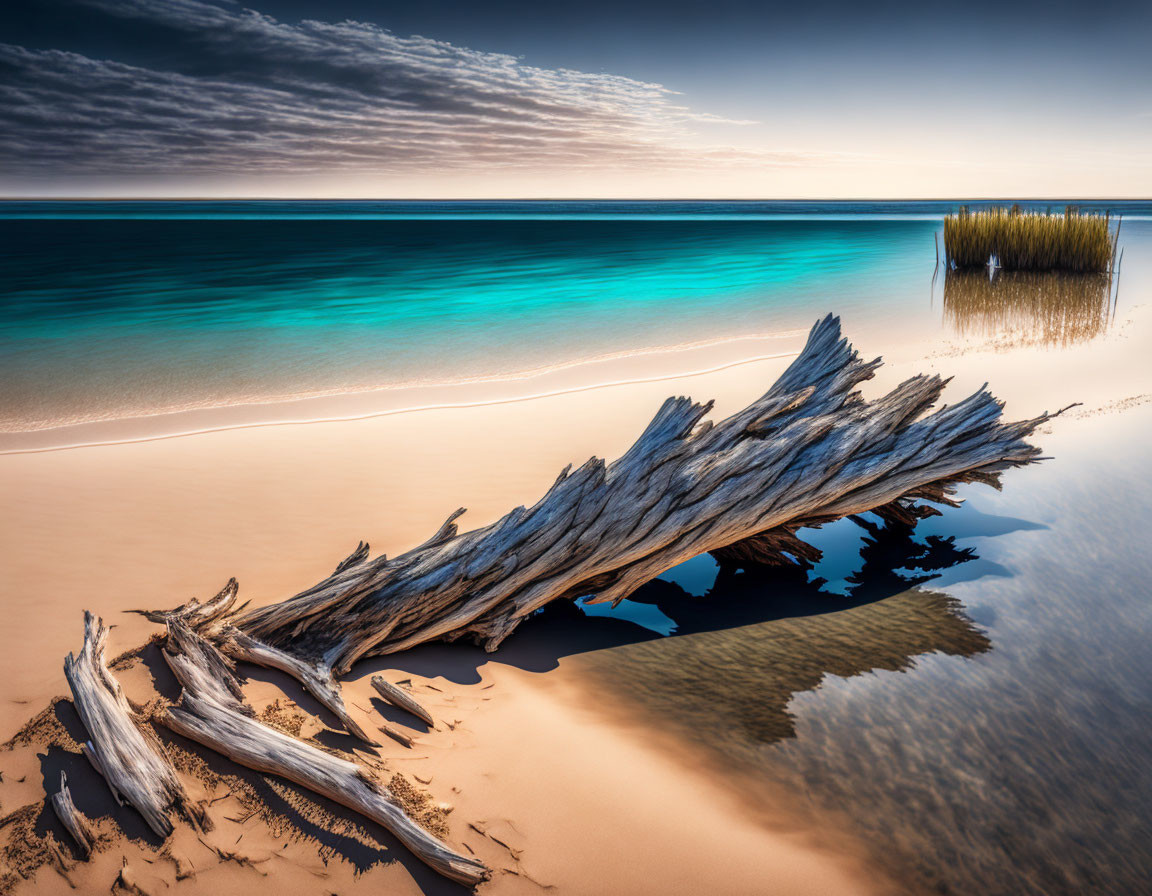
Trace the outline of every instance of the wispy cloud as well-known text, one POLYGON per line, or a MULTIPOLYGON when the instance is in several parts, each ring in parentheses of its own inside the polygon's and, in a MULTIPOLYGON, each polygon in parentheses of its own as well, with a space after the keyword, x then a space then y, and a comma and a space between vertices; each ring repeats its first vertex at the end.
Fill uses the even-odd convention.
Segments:
POLYGON ((532 170, 695 168, 704 165, 793 165, 811 162, 809 154, 742 151, 723 146, 701 146, 693 130, 725 119, 692 110, 662 85, 606 74, 533 67, 512 56, 476 51, 424 37, 399 37, 374 25, 354 22, 285 24, 253 11, 190 0, 89 0, 89 5, 140 28, 155 28, 158 42, 172 51, 163 63, 134 64, 58 50, 38 50, 0 43, 0 162, 6 174, 312 174, 336 172, 391 173, 509 169, 532 170))

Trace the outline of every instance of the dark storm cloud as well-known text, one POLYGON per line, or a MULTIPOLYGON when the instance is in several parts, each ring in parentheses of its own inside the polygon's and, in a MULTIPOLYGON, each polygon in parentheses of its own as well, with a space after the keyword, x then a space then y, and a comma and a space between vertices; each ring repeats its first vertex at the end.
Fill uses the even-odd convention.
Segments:
POLYGON ((92 0, 86 4, 133 31, 148 61, 134 64, 65 51, 0 44, 0 161, 6 174, 324 173, 346 171, 382 173, 507 168, 548 170, 612 166, 694 167, 707 163, 795 164, 811 157, 689 146, 692 127, 714 119, 687 109, 663 86, 612 75, 531 67, 508 55, 476 51, 424 37, 402 38, 371 24, 306 21, 290 25, 239 7, 224 8, 192 0, 92 0))

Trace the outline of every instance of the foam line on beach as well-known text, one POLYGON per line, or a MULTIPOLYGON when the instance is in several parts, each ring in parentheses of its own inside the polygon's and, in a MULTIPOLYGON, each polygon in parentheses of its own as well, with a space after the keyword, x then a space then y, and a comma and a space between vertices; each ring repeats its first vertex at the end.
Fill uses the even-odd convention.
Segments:
POLYGON ((230 401, 191 403, 105 416, 98 415, 56 422, 26 421, 23 429, 0 424, 0 437, 70 429, 90 425, 107 425, 136 420, 174 416, 179 414, 249 407, 261 407, 325 399, 377 395, 422 389, 435 389, 516 383, 612 362, 679 354, 734 345, 738 343, 793 339, 801 341, 807 336, 807 329, 797 329, 732 336, 609 352, 507 372, 482 374, 446 379, 406 379, 375 386, 349 386, 309 390, 292 394, 275 394, 259 396, 239 396, 230 401))
POLYGON ((446 402, 376 410, 362 413, 297 419, 288 418, 219 425, 120 439, 95 440, 54 445, 0 450, 0 456, 41 453, 142 443, 214 433, 277 426, 293 426, 360 421, 408 413, 442 410, 451 410, 497 406, 582 393, 617 387, 648 384, 703 376, 757 363, 797 356, 799 350, 750 357, 693 371, 623 379, 521 395, 464 402, 446 402))

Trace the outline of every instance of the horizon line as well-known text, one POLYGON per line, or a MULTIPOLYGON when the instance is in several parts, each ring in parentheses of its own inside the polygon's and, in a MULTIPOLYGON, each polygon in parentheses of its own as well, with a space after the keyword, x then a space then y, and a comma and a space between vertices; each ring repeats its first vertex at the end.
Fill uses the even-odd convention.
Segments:
POLYGON ((1012 196, 943 196, 909 197, 874 196, 864 197, 758 197, 754 198, 704 197, 577 197, 567 196, 521 197, 496 196, 486 197, 386 197, 292 196, 38 196, 0 196, 0 202, 218 202, 226 201, 243 202, 317 201, 362 202, 731 202, 735 203, 774 202, 922 202, 971 201, 1091 201, 1152 202, 1152 197, 1110 196, 1012 196))

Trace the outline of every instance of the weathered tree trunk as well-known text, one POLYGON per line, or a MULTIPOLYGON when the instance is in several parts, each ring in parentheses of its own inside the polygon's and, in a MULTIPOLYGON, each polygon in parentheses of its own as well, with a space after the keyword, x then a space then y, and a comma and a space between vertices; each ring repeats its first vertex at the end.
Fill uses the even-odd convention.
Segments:
POLYGON ((210 829, 202 808, 192 803, 156 737, 137 716, 118 683, 105 666, 104 654, 108 631, 90 612, 85 612, 85 643, 78 657, 69 654, 65 661, 64 671, 72 691, 76 708, 91 739, 83 747, 83 751, 97 771, 104 777, 118 802, 126 801, 137 809, 154 832, 166 838, 173 828, 169 813, 173 808, 182 813, 197 827, 210 829))
POLYGON ((236 689, 218 681, 233 682, 230 665, 213 647, 190 630, 181 620, 169 621, 169 632, 164 656, 184 690, 178 705, 168 709, 159 719, 175 732, 219 752, 246 768, 280 776, 351 809, 382 825, 404 843, 417 857, 444 876, 470 886, 487 879, 490 871, 481 862, 457 852, 412 821, 387 788, 365 769, 258 722, 236 689))
POLYGON ((453 514, 429 541, 400 557, 369 559, 363 544, 328 578, 291 599, 231 617, 232 624, 255 640, 308 661, 313 674, 345 673, 358 658, 397 652, 424 642, 470 637, 494 650, 523 619, 553 599, 592 596, 598 601, 619 601, 663 571, 706 551, 731 559, 779 560, 787 554, 810 557, 813 551, 794 536, 795 528, 874 509, 893 515, 924 515, 911 505, 915 498, 946 502, 955 483, 972 480, 996 483, 999 471, 1035 460, 1039 451, 1023 441, 1048 415, 1017 423, 1000 423, 1001 405, 984 388, 958 404, 926 414, 948 382, 937 376, 914 376, 877 401, 865 402, 855 388, 873 375, 881 361, 863 362, 840 334, 839 319, 829 316, 814 326, 804 350, 770 390, 744 410, 715 425, 703 419, 712 406, 670 397, 631 449, 610 465, 594 457, 573 473, 567 468, 533 508, 518 507, 494 524, 460 535, 453 514))

